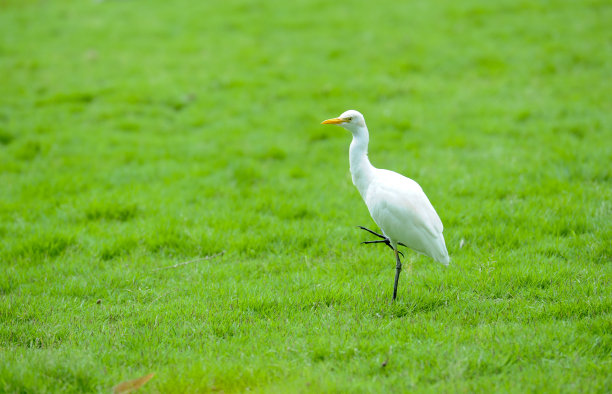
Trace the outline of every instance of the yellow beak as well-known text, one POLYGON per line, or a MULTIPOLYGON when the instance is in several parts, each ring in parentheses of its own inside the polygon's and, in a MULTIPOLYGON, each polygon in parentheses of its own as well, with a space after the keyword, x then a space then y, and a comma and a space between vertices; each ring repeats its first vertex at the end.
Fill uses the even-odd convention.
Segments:
POLYGON ((342 118, 333 118, 325 120, 320 124, 340 124, 346 122, 347 122, 347 120, 342 118))

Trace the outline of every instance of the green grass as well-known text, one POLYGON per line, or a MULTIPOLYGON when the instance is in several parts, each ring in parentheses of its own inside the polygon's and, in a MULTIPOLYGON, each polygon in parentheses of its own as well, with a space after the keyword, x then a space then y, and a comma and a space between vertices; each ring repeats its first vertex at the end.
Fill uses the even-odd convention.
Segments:
POLYGON ((573 1, 357 1, 347 4, 319 1, 209 1, 1 1, 0 9, 0 392, 106 392, 119 382, 154 372, 145 392, 225 391, 290 392, 609 392, 612 386, 612 108, 610 97, 612 90, 612 7, 607 0, 573 1), (364 112, 371 132, 370 156, 374 165, 403 173, 421 184, 444 222, 451 265, 447 268, 406 251, 413 268, 402 273, 397 303, 391 302, 395 260, 388 248, 358 245, 368 237, 354 226, 373 224, 348 174, 348 132, 318 123, 351 108, 364 112), (154 270, 223 251, 224 256, 171 269, 154 270))

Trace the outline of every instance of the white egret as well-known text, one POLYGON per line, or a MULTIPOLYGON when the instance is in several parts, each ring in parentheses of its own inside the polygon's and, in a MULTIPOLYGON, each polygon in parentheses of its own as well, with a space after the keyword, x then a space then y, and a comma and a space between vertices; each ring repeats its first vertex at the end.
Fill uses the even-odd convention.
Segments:
POLYGON ((351 132, 353 136, 349 152, 350 170, 353 182, 366 204, 371 216, 382 231, 382 235, 361 226, 359 227, 383 239, 363 243, 384 243, 394 250, 396 261, 396 270, 393 294, 393 299, 396 299, 399 276, 401 268, 398 245, 406 246, 443 264, 448 266, 449 258, 443 235, 443 225, 435 210, 420 186, 416 182, 393 171, 375 168, 370 162, 367 154, 369 135, 363 115, 356 110, 348 110, 336 118, 326 120, 321 123, 339 125, 351 132))

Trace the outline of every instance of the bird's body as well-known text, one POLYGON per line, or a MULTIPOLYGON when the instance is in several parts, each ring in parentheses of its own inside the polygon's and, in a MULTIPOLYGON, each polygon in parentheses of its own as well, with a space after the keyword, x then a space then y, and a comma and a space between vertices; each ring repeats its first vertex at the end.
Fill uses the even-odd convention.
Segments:
POLYGON ((375 168, 368 159, 367 151, 369 140, 369 134, 363 116, 357 111, 349 110, 337 118, 326 120, 323 124, 337 124, 351 131, 353 138, 349 151, 350 170, 353 182, 359 191, 373 219, 383 232, 385 241, 378 241, 390 244, 396 253, 397 265, 396 281, 394 291, 394 299, 397 288, 397 282, 401 268, 397 247, 400 243, 445 265, 449 265, 449 258, 443 235, 443 225, 435 210, 420 186, 416 182, 393 171, 375 168))
POLYGON ((443 229, 442 223, 433 207, 419 185, 414 181, 399 174, 388 170, 375 169, 376 176, 362 196, 373 219, 393 245, 401 243, 422 254, 426 255, 443 264, 448 265, 449 258, 442 233, 443 229))

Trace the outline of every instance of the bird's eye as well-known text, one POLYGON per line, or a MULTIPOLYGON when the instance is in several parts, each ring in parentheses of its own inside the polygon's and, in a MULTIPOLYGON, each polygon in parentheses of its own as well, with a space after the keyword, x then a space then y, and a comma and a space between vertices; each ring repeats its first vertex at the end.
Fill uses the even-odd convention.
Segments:
POLYGON ((348 117, 345 119, 349 122, 352 121, 352 117, 348 117))

